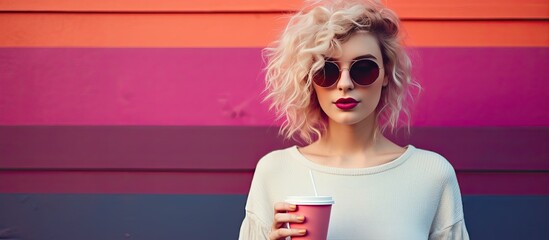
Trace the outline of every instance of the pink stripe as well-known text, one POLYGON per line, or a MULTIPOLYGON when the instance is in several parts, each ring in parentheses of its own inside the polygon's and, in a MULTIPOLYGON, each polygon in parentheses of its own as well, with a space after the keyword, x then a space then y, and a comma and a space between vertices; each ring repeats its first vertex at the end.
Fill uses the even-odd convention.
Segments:
MULTIPOLYGON (((122 172, 70 171, 2 171, 0 175, 0 193, 91 193, 98 194, 103 193, 112 194, 116 193, 129 194, 145 193, 150 194, 247 194, 249 189, 253 174, 252 172, 122 172)), ((476 172, 458 172, 458 179, 462 194, 508 195, 549 195, 549 174, 545 173, 509 172, 482 173, 476 172)))
POLYGON ((547 90, 549 86, 549 72, 544 70, 549 64, 549 48, 421 48, 416 52, 422 59, 415 61, 416 75, 426 91, 419 97, 419 101, 413 114, 416 126, 549 126, 549 112, 545 106, 549 101, 547 90))
POLYGON ((262 87, 261 61, 259 49, 105 49, 40 48, 27 49, 8 48, 0 50, 0 72, 7 73, 0 81, 0 124, 7 125, 202 125, 269 125, 273 121, 266 104, 260 104, 259 92, 262 87))
MULTIPOLYGON (((267 111, 268 104, 260 104, 263 84, 262 64, 260 49, 248 48, 193 49, 185 48, 172 49, 160 48, 138 49, 114 48, 0 48, 0 125, 247 125, 273 125, 273 115, 267 111)), ((414 55, 417 76, 425 89, 414 111, 414 126, 545 126, 549 124, 549 112, 543 109, 549 99, 545 94, 548 87, 549 72, 543 70, 549 63, 549 48, 416 48, 414 55)))

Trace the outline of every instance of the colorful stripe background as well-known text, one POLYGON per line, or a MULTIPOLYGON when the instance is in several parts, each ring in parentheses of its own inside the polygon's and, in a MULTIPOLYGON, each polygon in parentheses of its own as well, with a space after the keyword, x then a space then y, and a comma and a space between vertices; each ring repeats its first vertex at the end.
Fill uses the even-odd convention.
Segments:
MULTIPOLYGON (((272 149, 294 145, 277 136, 278 126, 266 103, 261 103, 263 83, 261 49, 277 37, 288 16, 302 4, 298 1, 219 0, 195 1, 160 0, 155 2, 122 0, 106 1, 77 0, 0 0, 0 174, 0 238, 31 239, 236 239, 250 182, 257 160, 272 149)), ((390 137, 398 142, 436 151, 447 157, 456 169, 464 198, 465 216, 471 237, 475 239, 543 239, 549 236, 549 149, 548 73, 544 70, 549 66, 549 3, 540 0, 476 1, 395 0, 387 4, 402 17, 414 66, 414 74, 424 89, 413 109, 413 126, 411 135, 400 133, 390 137)))

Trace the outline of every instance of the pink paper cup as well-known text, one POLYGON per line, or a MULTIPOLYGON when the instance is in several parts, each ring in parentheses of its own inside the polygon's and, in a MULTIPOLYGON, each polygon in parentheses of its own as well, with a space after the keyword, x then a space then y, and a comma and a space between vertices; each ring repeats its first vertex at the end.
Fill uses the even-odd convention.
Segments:
POLYGON ((305 221, 302 223, 289 223, 289 228, 307 229, 307 234, 303 236, 293 237, 291 239, 314 240, 326 240, 328 231, 329 224, 332 205, 334 204, 332 197, 328 196, 288 196, 285 201, 289 203, 297 205, 297 210, 291 214, 301 215, 305 216, 305 221))

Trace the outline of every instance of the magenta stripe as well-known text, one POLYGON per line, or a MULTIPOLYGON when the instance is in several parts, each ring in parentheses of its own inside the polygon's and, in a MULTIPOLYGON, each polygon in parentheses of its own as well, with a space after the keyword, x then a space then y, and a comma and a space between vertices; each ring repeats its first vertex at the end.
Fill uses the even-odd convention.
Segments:
MULTIPOLYGON (((163 48, 0 48, 0 125, 230 125, 271 125, 274 117, 267 111, 268 105, 260 103, 263 83, 262 62, 259 48, 210 48, 202 49, 180 48, 171 49, 163 48)), ((549 72, 543 70, 549 63, 549 47, 532 48, 413 48, 417 76, 425 89, 414 111, 415 126, 549 126, 549 112, 544 109, 549 99, 545 94, 548 87, 549 72)))

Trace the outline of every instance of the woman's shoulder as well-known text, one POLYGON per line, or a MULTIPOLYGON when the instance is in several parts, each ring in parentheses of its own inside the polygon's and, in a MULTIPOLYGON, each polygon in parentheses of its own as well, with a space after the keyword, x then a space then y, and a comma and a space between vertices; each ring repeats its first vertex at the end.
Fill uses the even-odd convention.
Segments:
POLYGON ((296 146, 292 146, 287 148, 277 149, 272 151, 266 154, 262 157, 259 160, 256 167, 256 171, 260 171, 264 169, 268 169, 270 171, 286 166, 294 157, 293 155, 296 150, 296 146))
POLYGON ((451 162, 442 155, 437 152, 430 150, 415 147, 411 157, 412 162, 416 164, 425 168, 431 169, 436 172, 445 173, 445 175, 451 174, 455 172, 454 168, 451 162))
POLYGON ((441 161, 443 161, 447 159, 439 153, 432 150, 427 149, 419 147, 414 146, 414 155, 422 157, 427 159, 431 159, 441 161))
POLYGON ((277 161, 281 159, 286 159, 292 156, 292 151, 294 151, 296 147, 297 146, 292 146, 290 147, 273 150, 262 157, 260 158, 259 162, 266 162, 277 161))

